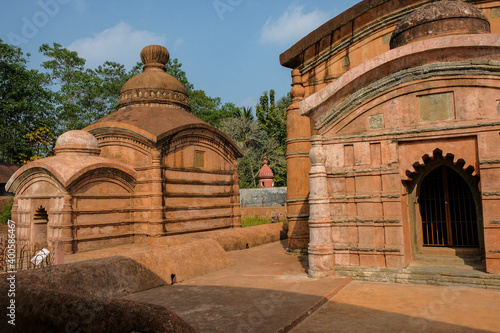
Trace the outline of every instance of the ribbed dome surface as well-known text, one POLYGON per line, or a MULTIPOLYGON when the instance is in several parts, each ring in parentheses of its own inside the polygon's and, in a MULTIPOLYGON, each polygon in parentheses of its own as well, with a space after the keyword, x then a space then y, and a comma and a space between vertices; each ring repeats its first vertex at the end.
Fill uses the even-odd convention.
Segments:
POLYGON ((438 1, 424 6, 414 11, 401 20, 393 32, 390 43, 391 49, 422 39, 440 36, 462 34, 468 34, 491 33, 490 23, 482 11, 473 5, 465 2, 457 1, 438 1))
POLYGON ((118 108, 135 104, 141 104, 154 103, 179 105, 189 109, 189 101, 187 91, 183 85, 175 78, 165 72, 166 65, 169 59, 169 53, 167 49, 162 46, 156 45, 151 45, 144 48, 141 53, 141 59, 144 64, 144 69, 142 73, 132 78, 123 85, 120 94, 118 108))

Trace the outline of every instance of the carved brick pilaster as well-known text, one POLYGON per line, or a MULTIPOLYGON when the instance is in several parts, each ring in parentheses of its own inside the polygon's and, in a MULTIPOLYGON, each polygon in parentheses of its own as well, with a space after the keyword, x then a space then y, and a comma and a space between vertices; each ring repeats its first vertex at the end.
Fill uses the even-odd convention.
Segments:
POLYGON ((11 210, 11 220, 15 221, 17 224, 20 220, 18 214, 18 201, 17 197, 14 197, 14 201, 11 210))
POLYGON ((150 180, 151 184, 151 206, 150 211, 149 232, 149 236, 155 237, 159 237, 164 233, 163 222, 163 202, 162 179, 161 154, 157 150, 153 150, 152 155, 152 159, 151 176, 150 180))
POLYGON ((61 239, 64 243, 64 253, 69 254, 73 253, 77 251, 76 246, 74 239, 76 239, 76 231, 74 228, 72 216, 73 211, 72 206, 72 197, 69 195, 65 195, 64 200, 63 207, 61 211, 61 239))
POLYGON ((309 209, 310 213, 309 220, 309 232, 310 241, 308 246, 309 262, 309 268, 308 273, 310 277, 326 277, 334 274, 334 252, 331 229, 332 225, 330 217, 330 211, 327 184, 327 177, 325 165, 326 157, 323 147, 323 137, 317 135, 312 137, 312 148, 310 152, 310 158, 312 165, 309 175, 310 186, 309 203, 309 209))

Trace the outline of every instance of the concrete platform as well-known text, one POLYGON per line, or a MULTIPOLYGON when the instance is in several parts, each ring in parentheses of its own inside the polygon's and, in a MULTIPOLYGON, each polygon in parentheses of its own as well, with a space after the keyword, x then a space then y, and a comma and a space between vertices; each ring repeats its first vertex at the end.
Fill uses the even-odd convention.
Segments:
POLYGON ((363 282, 342 278, 309 279, 306 274, 307 257, 285 254, 285 243, 277 242, 254 248, 229 253, 234 266, 177 284, 153 289, 126 296, 127 299, 164 306, 176 313, 200 332, 316 332, 500 332, 500 291, 454 286, 445 287, 421 285, 363 282))
POLYGON ((357 332, 440 332, 444 333, 454 332, 459 333, 500 332, 500 291, 451 286, 445 287, 417 285, 352 281, 317 311, 290 331, 294 333, 357 332))
POLYGON ((351 281, 347 278, 311 279, 307 277, 305 266, 306 256, 292 256, 285 253, 286 243, 277 242, 245 250, 228 252, 234 266, 180 283, 169 286, 161 287, 126 296, 126 299, 163 306, 176 313, 199 332, 286 332, 324 304, 344 286, 351 281))

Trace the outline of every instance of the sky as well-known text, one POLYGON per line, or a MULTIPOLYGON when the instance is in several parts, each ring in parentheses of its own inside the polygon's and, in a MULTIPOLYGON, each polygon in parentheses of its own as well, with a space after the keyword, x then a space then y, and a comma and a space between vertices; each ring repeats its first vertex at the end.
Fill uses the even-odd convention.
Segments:
POLYGON ((255 106, 263 92, 274 89, 278 98, 290 91, 290 69, 280 66, 279 55, 322 24, 359 2, 358 0, 317 0, 313 1, 297 0, 151 0, 137 1, 123 0, 119 1, 95 0, 18 0, 14 1, 2 1, 0 5, 0 39, 7 43, 19 46, 24 53, 31 53, 28 67, 43 70, 40 65, 45 60, 38 50, 43 43, 58 43, 71 50, 77 51, 80 57, 87 59, 87 68, 94 68, 106 61, 114 61, 125 65, 128 71, 140 60, 139 54, 143 47, 152 44, 163 45, 168 49, 171 57, 178 59, 189 80, 196 89, 204 90, 209 97, 221 97, 223 103, 230 102, 238 106, 255 106))

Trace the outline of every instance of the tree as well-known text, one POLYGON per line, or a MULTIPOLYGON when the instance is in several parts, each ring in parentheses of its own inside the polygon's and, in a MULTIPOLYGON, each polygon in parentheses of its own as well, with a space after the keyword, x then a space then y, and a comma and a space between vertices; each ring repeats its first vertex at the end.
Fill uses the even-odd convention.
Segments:
POLYGON ((260 128, 258 123, 249 119, 239 118, 227 118, 222 121, 220 129, 228 135, 238 146, 242 151, 244 155, 238 162, 238 167, 240 187, 242 188, 251 187, 257 187, 257 178, 260 167, 260 163, 259 162, 262 158, 265 139, 265 132, 260 128))
MULTIPOLYGON (((274 176, 274 185, 277 187, 282 187, 287 186, 287 178, 286 155, 286 148, 285 150, 279 145, 277 141, 272 138, 268 138, 265 143, 263 156, 265 154, 269 163, 269 167, 272 169, 274 176)), ((262 165, 262 159, 261 161, 261 167, 262 165)))
MULTIPOLYGON (((258 101, 260 101, 256 108, 256 113, 258 122, 269 138, 272 138, 279 148, 279 153, 271 154, 268 153, 270 166, 274 173, 276 186, 286 186, 286 161, 285 157, 286 151, 286 139, 287 135, 286 122, 286 111, 291 102, 291 96, 288 94, 280 99, 276 104, 275 99, 275 94, 274 90, 270 90, 269 93, 265 91, 258 101)), ((268 141, 269 143, 268 149, 272 151, 275 147, 273 141, 268 141)))
POLYGON ((252 107, 241 107, 237 109, 234 115, 234 117, 239 118, 248 119, 252 121, 256 119, 255 118, 252 111, 252 107))
POLYGON ((27 133, 22 138, 27 141, 27 153, 23 152, 19 154, 19 158, 21 163, 23 164, 43 158, 52 154, 52 149, 55 142, 57 138, 56 138, 51 129, 47 126, 41 126, 43 127, 33 128, 27 133))
POLYGON ((275 139, 283 150, 286 150, 286 111, 291 102, 291 98, 290 94, 282 98, 275 104, 275 93, 273 89, 268 92, 264 92, 260 99, 260 101, 256 108, 256 112, 257 118, 261 126, 269 136, 275 139))
POLYGON ((264 156, 267 156, 270 168, 273 169, 275 186, 286 186, 286 111, 291 102, 290 94, 282 98, 276 103, 274 89, 269 92, 265 92, 260 98, 260 102, 256 107, 257 120, 255 120, 251 108, 244 107, 236 109, 232 118, 227 118, 222 120, 220 129, 230 136, 237 144, 244 153, 244 157, 238 161, 238 168, 241 188, 250 187, 257 187, 258 177, 258 173, 263 164, 264 156))
POLYGON ((120 90, 125 83, 132 75, 126 72, 125 67, 119 63, 106 61, 104 64, 99 66, 95 69, 88 69, 79 76, 79 80, 73 83, 75 92, 77 92, 75 102, 80 109, 78 116, 78 120, 79 128, 86 126, 94 122, 110 113, 115 111, 118 104, 120 90))
POLYGON ((275 140, 267 135, 258 122, 248 118, 237 117, 223 119, 221 122, 221 130, 225 132, 239 147, 243 151, 244 155, 238 162, 238 168, 240 184, 240 188, 257 187, 258 177, 258 173, 263 164, 264 157, 266 154, 270 166, 275 176, 275 182, 276 186, 286 186, 286 162, 284 153, 275 140))
POLYGON ((166 72, 171 75, 173 76, 182 83, 188 92, 188 94, 192 91, 194 90, 194 86, 188 81, 186 74, 183 70, 181 70, 182 65, 178 60, 177 58, 173 59, 169 59, 168 63, 166 65, 166 72))
POLYGON ((11 218, 11 212, 14 201, 14 198, 12 198, 0 211, 0 225, 6 225, 11 218))
POLYGON ((226 118, 230 118, 233 117, 238 109, 234 104, 230 103, 222 104, 220 97, 213 98, 207 96, 203 90, 194 90, 189 94, 191 110, 191 113, 198 117, 204 121, 218 128, 221 126, 221 121, 226 118))
POLYGON ((0 109, 2 116, 0 120, 0 163, 15 164, 20 164, 33 159, 35 155, 44 156, 49 155, 50 148, 45 148, 53 146, 53 139, 42 134, 43 129, 48 130, 53 127, 55 122, 51 100, 52 95, 47 88, 48 80, 47 76, 35 70, 26 69, 27 59, 18 47, 7 44, 0 40, 0 109), (38 133, 43 139, 45 147, 41 145, 37 138, 38 133))
POLYGON ((47 44, 43 44, 39 49, 48 60, 42 63, 42 67, 49 71, 52 85, 60 89, 53 92, 54 99, 58 121, 58 134, 75 129, 79 129, 85 126, 86 122, 83 110, 80 104, 80 99, 84 93, 80 87, 92 84, 91 80, 84 68, 85 62, 83 58, 78 57, 77 52, 65 49, 60 44, 54 43, 52 47, 47 44))
POLYGON ((124 83, 136 73, 138 66, 134 67, 131 72, 127 73, 123 65, 113 62, 106 62, 95 69, 85 69, 85 59, 79 57, 77 52, 68 50, 55 42, 52 47, 44 43, 39 49, 49 60, 42 63, 42 67, 48 70, 54 90, 53 93, 59 125, 57 129, 58 134, 74 129, 80 129, 92 123, 115 110, 118 102, 120 90, 124 83))

